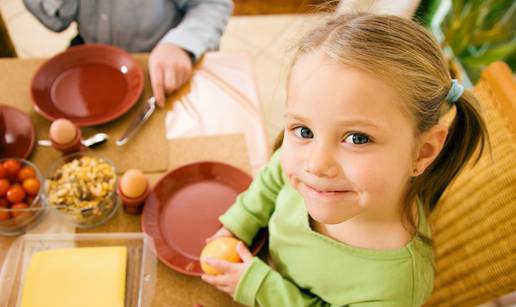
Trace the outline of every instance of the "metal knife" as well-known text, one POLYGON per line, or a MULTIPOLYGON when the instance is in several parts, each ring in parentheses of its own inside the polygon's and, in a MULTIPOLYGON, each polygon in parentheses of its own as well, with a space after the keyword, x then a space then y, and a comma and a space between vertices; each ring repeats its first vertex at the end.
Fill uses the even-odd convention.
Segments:
POLYGON ((141 112, 135 117, 129 125, 126 130, 123 134, 116 142, 117 145, 120 146, 124 145, 129 139, 141 126, 151 115, 155 111, 157 102, 156 98, 152 95, 148 100, 141 112))

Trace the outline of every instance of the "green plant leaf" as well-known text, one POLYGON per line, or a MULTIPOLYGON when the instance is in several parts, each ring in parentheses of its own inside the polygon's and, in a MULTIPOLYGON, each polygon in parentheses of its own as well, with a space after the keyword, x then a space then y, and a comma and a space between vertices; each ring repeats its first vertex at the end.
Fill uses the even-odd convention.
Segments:
POLYGON ((493 57, 503 57, 513 51, 507 42, 514 41, 516 29, 516 1, 512 0, 452 0, 452 9, 443 22, 444 43, 452 49, 455 56, 461 59, 467 59, 472 61, 477 58, 484 59, 488 59, 480 61, 486 61, 493 57), (495 51, 488 51, 492 49, 495 51))
POLYGON ((503 60, 507 58, 512 54, 516 52, 516 41, 512 41, 489 49, 484 52, 484 53, 480 55, 464 57, 459 60, 467 64, 472 66, 487 65, 498 60, 503 60))
POLYGON ((511 40, 515 37, 516 23, 516 2, 512 2, 512 4, 508 5, 509 1, 497 1, 497 3, 506 3, 507 5, 498 8, 499 10, 490 13, 490 15, 472 37, 471 43, 477 45, 484 44, 487 42, 493 45, 500 42, 506 42, 511 40))
MULTIPOLYGON (((500 0, 492 2, 491 6, 487 6, 489 13, 486 19, 482 25, 482 30, 489 29, 495 27, 497 23, 502 22, 506 22, 511 19, 513 19, 516 8, 516 2, 509 0, 498 1, 500 0)), ((514 33, 514 29, 510 32, 514 33)))

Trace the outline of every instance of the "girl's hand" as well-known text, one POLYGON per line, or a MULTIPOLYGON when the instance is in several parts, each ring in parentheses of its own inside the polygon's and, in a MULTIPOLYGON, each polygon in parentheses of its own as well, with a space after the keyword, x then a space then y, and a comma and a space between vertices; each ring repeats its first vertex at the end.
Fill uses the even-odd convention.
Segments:
POLYGON ((221 237, 235 237, 231 232, 224 227, 221 227, 217 232, 210 237, 206 239, 206 243, 207 243, 216 238, 221 237))
POLYGON ((253 256, 246 246, 241 242, 236 245, 237 252, 243 262, 241 263, 235 263, 213 258, 207 258, 202 260, 222 273, 219 275, 214 275, 202 274, 202 280, 214 286, 220 290, 227 293, 233 297, 234 295, 235 289, 239 281, 242 274, 246 271, 252 260, 253 256))

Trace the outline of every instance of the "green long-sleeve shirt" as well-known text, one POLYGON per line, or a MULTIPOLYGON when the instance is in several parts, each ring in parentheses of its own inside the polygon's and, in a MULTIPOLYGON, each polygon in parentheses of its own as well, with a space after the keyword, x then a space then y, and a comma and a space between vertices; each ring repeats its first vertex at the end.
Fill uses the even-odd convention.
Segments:
MULTIPOLYGON (((260 259, 255 257, 237 285, 234 296, 235 300, 246 305, 277 306, 420 306, 431 292, 433 283, 433 272, 431 258, 431 247, 417 237, 403 247, 389 250, 373 250, 353 247, 320 234, 312 230, 309 223, 309 217, 302 198, 286 181, 279 162, 279 152, 276 152, 268 165, 253 182, 248 190, 240 195, 234 204, 220 219, 224 226, 249 245, 258 231, 265 226, 269 229, 269 250, 274 270, 260 259)), ((431 236, 424 214, 420 208, 418 230, 427 236, 431 236)))

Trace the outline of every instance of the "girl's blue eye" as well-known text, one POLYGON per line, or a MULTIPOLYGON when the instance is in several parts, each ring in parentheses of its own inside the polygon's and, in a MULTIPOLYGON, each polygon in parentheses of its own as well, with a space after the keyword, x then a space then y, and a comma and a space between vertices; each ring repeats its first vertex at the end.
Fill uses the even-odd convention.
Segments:
POLYGON ((344 142, 357 145, 364 144, 368 143, 370 141, 368 136, 364 134, 358 133, 354 133, 349 135, 345 138, 344 142))
POLYGON ((298 127, 294 129, 295 136, 306 139, 310 139, 314 137, 313 133, 309 128, 305 127, 298 127))

